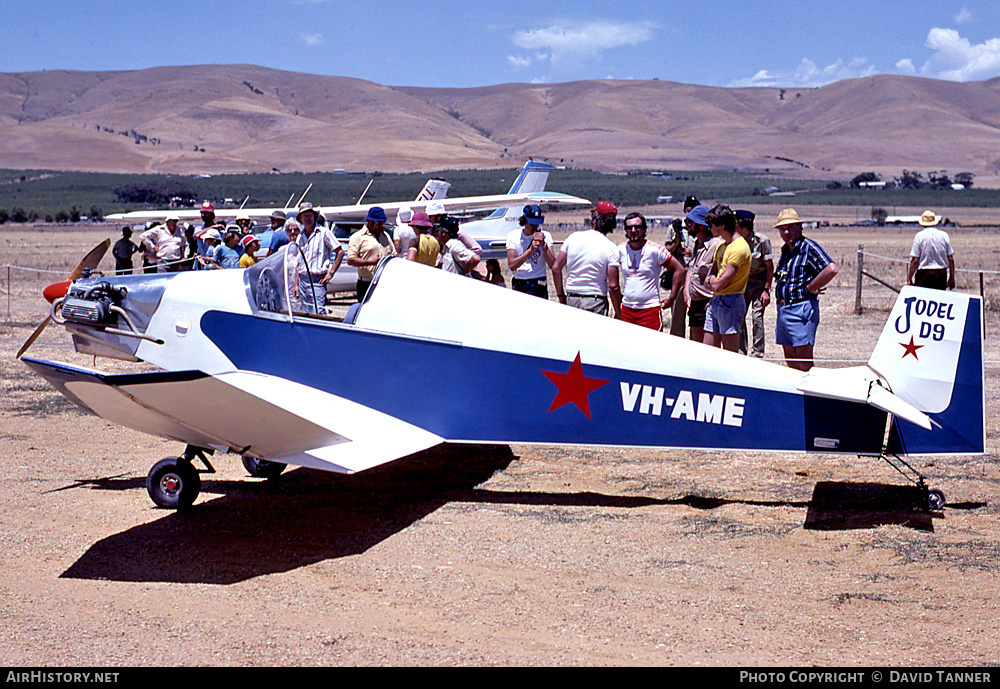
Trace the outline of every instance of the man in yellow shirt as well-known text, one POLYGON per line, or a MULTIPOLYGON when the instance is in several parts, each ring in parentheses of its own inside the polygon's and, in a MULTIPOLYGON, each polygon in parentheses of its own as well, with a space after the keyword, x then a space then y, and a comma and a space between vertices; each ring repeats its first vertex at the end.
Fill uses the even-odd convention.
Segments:
POLYGON ((369 209, 366 218, 366 228, 353 234, 350 239, 346 256, 347 264, 357 268, 358 275, 357 286, 357 300, 362 302, 373 280, 375 268, 380 260, 385 256, 396 255, 395 246, 391 238, 384 228, 387 218, 383 208, 375 205, 369 209))
POLYGON ((736 215, 728 206, 720 205, 715 206, 705 218, 713 235, 722 239, 723 243, 715 250, 715 273, 706 280, 706 285, 714 294, 706 308, 705 343, 734 352, 738 351, 741 326, 747 309, 743 294, 750 274, 751 254, 749 245, 736 231, 736 215))

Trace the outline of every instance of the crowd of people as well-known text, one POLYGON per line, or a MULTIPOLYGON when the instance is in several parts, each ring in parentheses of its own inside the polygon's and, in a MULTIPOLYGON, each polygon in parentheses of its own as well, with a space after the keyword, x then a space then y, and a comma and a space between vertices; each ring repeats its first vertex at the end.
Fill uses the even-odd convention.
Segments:
MULTIPOLYGON (((813 366, 813 351, 820 314, 818 299, 840 268, 817 242, 803 235, 803 223, 794 208, 781 209, 773 226, 783 241, 776 260, 769 237, 757 230, 755 213, 718 204, 710 208, 691 195, 685 200, 683 217, 670 224, 664 246, 648 241, 646 217, 633 211, 624 217, 625 242, 616 245, 609 237, 618 225, 618 206, 604 200, 591 209, 589 227, 570 234, 557 251, 539 205, 525 205, 518 227, 506 236, 507 267, 512 275, 511 289, 548 300, 548 278, 551 271, 557 300, 565 305, 759 358, 765 355, 764 312, 773 302, 777 308, 775 338, 789 366, 806 372, 813 366)), ((323 311, 327 284, 344 261, 357 269, 357 299, 363 300, 372 283, 376 266, 386 256, 395 256, 506 287, 499 260, 482 260, 482 248, 438 202, 431 202, 423 212, 400 208, 392 235, 386 227, 389 218, 381 206, 368 209, 364 228, 351 235, 346 251, 314 206, 301 203, 293 220, 277 210, 271 217, 271 237, 266 256, 293 242, 304 258, 293 292, 307 312, 323 311)), ((184 226, 174 214, 147 228, 136 246, 127 227, 113 249, 118 273, 132 273, 132 254, 143 252, 143 272, 246 268, 257 262, 261 245, 246 214, 238 214, 232 226, 217 222, 211 202, 201 205, 202 226, 184 226)), ((907 283, 943 289, 955 287, 953 252, 948 235, 937 227, 941 217, 927 210, 919 220, 924 229, 914 238, 907 283)))
POLYGON ((607 237, 617 226, 617 208, 609 202, 600 202, 591 212, 591 228, 569 235, 552 265, 558 299, 565 304, 607 314, 624 321, 756 357, 764 357, 763 316, 776 288, 777 319, 776 342, 783 347, 788 365, 805 371, 812 367, 812 352, 819 318, 818 296, 839 271, 836 264, 818 244, 802 235, 803 225, 793 208, 781 212, 774 226, 784 241, 776 269, 769 239, 755 229, 755 213, 719 204, 710 208, 691 196, 685 201, 683 221, 670 224, 664 247, 647 241, 647 219, 639 213, 630 213, 624 218, 625 242, 616 246, 607 237), (665 324, 661 316, 662 310, 671 315, 665 324))
MULTIPOLYGON (((133 270, 132 256, 142 252, 143 273, 164 273, 194 270, 250 267, 259 260, 260 241, 253 233, 253 223, 248 214, 239 212, 231 225, 216 221, 214 205, 206 200, 201 207, 202 225, 181 223, 178 215, 168 212, 163 221, 151 221, 140 235, 138 246, 131 239, 133 233, 130 227, 122 227, 122 236, 113 248, 117 274, 131 274, 133 270)), ((275 230, 268 255, 276 249, 275 242, 279 240, 278 230, 282 229, 286 221, 284 213, 277 211, 271 217, 271 229, 275 230)), ((288 238, 282 233, 285 243, 288 238)))

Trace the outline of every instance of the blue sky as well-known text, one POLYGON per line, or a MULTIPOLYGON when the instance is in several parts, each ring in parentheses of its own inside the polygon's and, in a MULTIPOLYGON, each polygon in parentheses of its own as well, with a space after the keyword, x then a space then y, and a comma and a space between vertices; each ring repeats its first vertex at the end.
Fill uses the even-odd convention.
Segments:
POLYGON ((165 65, 249 63, 298 72, 356 77, 387 85, 465 87, 514 82, 556 82, 597 78, 669 80, 703 85, 812 87, 843 79, 879 73, 916 75, 958 81, 975 81, 1000 76, 1000 4, 993 0, 839 1, 835 2, 704 0, 603 2, 591 0, 464 2, 384 0, 245 0, 236 3, 213 0, 138 1, 110 0, 0 0, 4 25, 0 30, 0 72, 24 72, 51 69, 126 70, 165 65))

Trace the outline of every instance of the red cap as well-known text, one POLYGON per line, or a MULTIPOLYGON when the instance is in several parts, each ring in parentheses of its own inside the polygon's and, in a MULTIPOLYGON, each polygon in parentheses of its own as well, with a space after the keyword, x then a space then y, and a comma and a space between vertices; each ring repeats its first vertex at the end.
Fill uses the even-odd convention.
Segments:
POLYGON ((247 235, 242 238, 241 243, 244 249, 251 243, 255 242, 259 242, 258 238, 254 235, 250 234, 252 235, 247 235))
POLYGON ((616 215, 618 210, 617 206, 611 202, 605 201, 600 201, 593 210, 595 210, 599 213, 605 215, 616 215))
POLYGON ((214 213, 215 209, 214 204, 206 200, 201 206, 201 212, 210 212, 214 213))

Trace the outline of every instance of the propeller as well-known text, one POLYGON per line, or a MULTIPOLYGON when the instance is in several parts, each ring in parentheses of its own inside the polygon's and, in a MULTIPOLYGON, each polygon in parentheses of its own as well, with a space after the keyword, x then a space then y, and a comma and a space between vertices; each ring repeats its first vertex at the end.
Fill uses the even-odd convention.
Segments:
MULTIPOLYGON (((87 253, 65 280, 48 286, 43 291, 43 295, 50 304, 67 294, 70 284, 75 280, 82 276, 85 270, 95 270, 110 246, 112 240, 106 239, 87 253)), ((29 337, 16 354, 16 358, 20 359, 23 355, 37 339, 51 320, 50 314, 40 324, 29 337)))

